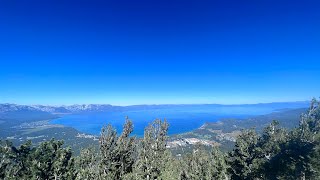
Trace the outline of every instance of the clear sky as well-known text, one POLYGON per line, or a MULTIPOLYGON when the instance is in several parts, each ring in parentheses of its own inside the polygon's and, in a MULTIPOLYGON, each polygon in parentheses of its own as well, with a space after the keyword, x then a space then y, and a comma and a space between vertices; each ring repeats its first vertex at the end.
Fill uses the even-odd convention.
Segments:
POLYGON ((123 105, 134 104, 209 103, 219 103, 228 104, 308 100, 312 97, 320 97, 320 0, 298 0, 232 0, 144 0, 100 0, 0 0, 0 103, 44 104, 102 103, 123 105))

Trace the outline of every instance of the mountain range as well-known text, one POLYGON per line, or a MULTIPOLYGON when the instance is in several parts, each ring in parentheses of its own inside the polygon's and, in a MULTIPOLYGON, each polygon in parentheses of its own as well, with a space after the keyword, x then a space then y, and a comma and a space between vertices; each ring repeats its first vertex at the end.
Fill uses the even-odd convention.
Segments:
POLYGON ((95 112, 123 111, 134 110, 163 109, 175 107, 173 108, 208 108, 213 107, 211 108, 232 107, 269 107, 275 109, 303 108, 308 107, 310 101, 298 101, 296 102, 278 102, 270 103, 248 104, 237 104, 233 105, 213 104, 175 104, 153 105, 142 105, 120 106, 115 106, 108 104, 80 104, 65 106, 35 105, 23 105, 4 103, 6 104, 0 104, 0 115, 12 112, 46 112, 52 114, 76 113, 95 112))

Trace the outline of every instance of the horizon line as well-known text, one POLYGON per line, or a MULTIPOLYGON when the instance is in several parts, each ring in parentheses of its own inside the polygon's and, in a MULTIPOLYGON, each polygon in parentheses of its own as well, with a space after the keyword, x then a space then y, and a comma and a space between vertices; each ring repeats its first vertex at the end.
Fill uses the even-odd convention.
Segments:
POLYGON ((0 102, 0 105, 5 105, 3 104, 12 105, 31 106, 46 106, 59 107, 66 106, 85 105, 105 105, 122 107, 135 106, 157 106, 176 105, 223 105, 227 106, 238 105, 254 105, 263 104, 282 103, 304 103, 312 101, 310 100, 298 100, 294 101, 278 101, 266 102, 248 103, 232 103, 228 104, 220 103, 177 103, 151 104, 138 104, 122 105, 103 103, 86 103, 70 104, 66 105, 66 104, 55 105, 51 104, 28 104, 10 103, 6 102, 4 103, 0 102))

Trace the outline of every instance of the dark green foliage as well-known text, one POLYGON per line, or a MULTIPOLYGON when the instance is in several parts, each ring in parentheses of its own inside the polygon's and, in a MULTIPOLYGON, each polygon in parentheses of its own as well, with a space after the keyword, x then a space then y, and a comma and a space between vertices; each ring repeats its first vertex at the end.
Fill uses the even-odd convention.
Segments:
POLYGON ((181 179, 190 179, 194 180, 199 179, 207 179, 208 176, 209 178, 209 156, 207 152, 203 149, 199 147, 195 149, 193 153, 189 154, 186 155, 184 159, 185 165, 184 169, 181 175, 181 179))
POLYGON ((183 163, 183 168, 182 172, 180 176, 180 179, 185 180, 196 180, 200 179, 204 180, 219 179, 223 180, 224 179, 228 179, 227 166, 224 154, 215 148, 212 149, 211 152, 206 151, 204 147, 199 145, 198 145, 193 152, 194 153, 187 154, 184 158, 183 163))
POLYGON ((233 179, 320 179, 320 164, 318 160, 320 159, 320 112, 319 101, 313 100, 309 109, 306 113, 302 115, 299 127, 296 128, 289 132, 278 127, 278 123, 274 121, 264 130, 262 135, 258 136, 254 131, 245 131, 237 140, 235 148, 229 155, 230 172, 233 179))
POLYGON ((210 168, 209 168, 211 176, 210 178, 213 179, 229 179, 229 175, 227 171, 228 167, 226 160, 226 158, 225 154, 221 152, 221 151, 216 148, 213 148, 210 153, 210 168))
POLYGON ((246 130, 239 136, 237 140, 235 145, 235 149, 229 153, 229 163, 231 167, 230 170, 231 175, 232 179, 253 179, 257 176, 258 170, 260 164, 259 157, 259 153, 256 148, 258 141, 259 138, 256 132, 252 130, 246 130))
POLYGON ((62 147, 63 143, 64 142, 52 140, 40 144, 37 148, 31 147, 31 142, 28 142, 22 145, 18 148, 15 148, 10 142, 5 142, 1 144, 1 162, 0 166, 1 172, 0 177, 3 179, 75 179, 74 163, 74 159, 72 155, 71 149, 62 147))
POLYGON ((1 178, 6 179, 10 179, 29 178, 31 175, 30 171, 32 156, 29 154, 32 154, 31 143, 30 141, 29 141, 17 148, 13 146, 11 142, 5 141, 6 142, 1 142, 1 150, 0 148, 1 159, 0 170, 1 168, 0 176, 1 178))
POLYGON ((141 142, 141 146, 136 166, 137 170, 137 175, 142 179, 158 179, 161 175, 165 168, 165 162, 163 161, 167 154, 166 153, 167 134, 168 128, 168 124, 166 120, 162 121, 157 119, 146 128, 144 133, 144 137, 141 142))
POLYGON ((281 144, 281 150, 272 160, 273 166, 278 167, 273 169, 273 172, 276 172, 276 177, 283 179, 296 179, 297 177, 301 179, 320 179, 320 175, 319 173, 320 167, 319 158, 320 160, 320 155, 319 151, 320 147, 320 111, 319 102, 314 99, 311 104, 309 110, 304 114, 302 114, 300 123, 299 127, 294 130, 288 134, 287 141, 281 144))
POLYGON ((93 147, 88 147, 90 148, 83 149, 81 150, 80 155, 76 160, 77 177, 75 178, 78 180, 84 180, 82 179, 89 180, 93 180, 98 179, 100 178, 99 171, 99 154, 98 155, 93 147))
POLYGON ((118 137, 115 129, 110 125, 106 127, 102 128, 100 140, 100 145, 101 161, 100 166, 101 171, 100 175, 106 179, 122 179, 124 175, 132 172, 133 168, 134 160, 134 156, 136 155, 135 138, 133 137, 129 137, 133 130, 133 126, 132 121, 127 119, 125 125, 124 125, 122 134, 118 137))
POLYGON ((52 140, 40 144, 35 150, 33 154, 34 160, 32 160, 32 170, 34 179, 74 179, 75 175, 74 174, 74 160, 72 156, 71 148, 62 148, 63 142, 59 141, 52 140))
POLYGON ((166 150, 162 160, 160 161, 164 162, 162 171, 160 177, 157 179, 170 180, 174 180, 179 179, 181 172, 181 170, 182 162, 178 159, 172 156, 171 152, 167 150, 166 150))

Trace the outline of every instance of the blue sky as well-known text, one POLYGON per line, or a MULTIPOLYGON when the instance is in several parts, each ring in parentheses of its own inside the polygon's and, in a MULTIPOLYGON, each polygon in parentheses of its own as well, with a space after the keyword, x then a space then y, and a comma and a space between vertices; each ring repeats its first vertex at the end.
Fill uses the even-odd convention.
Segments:
POLYGON ((0 103, 43 104, 103 103, 120 105, 139 104, 209 103, 232 104, 308 100, 313 97, 319 97, 320 87, 320 1, 271 0, 233 1, 229 0, 221 1, 156 0, 152 1, 96 0, 58 1, 44 0, 1 0, 0 5, 0 103))

